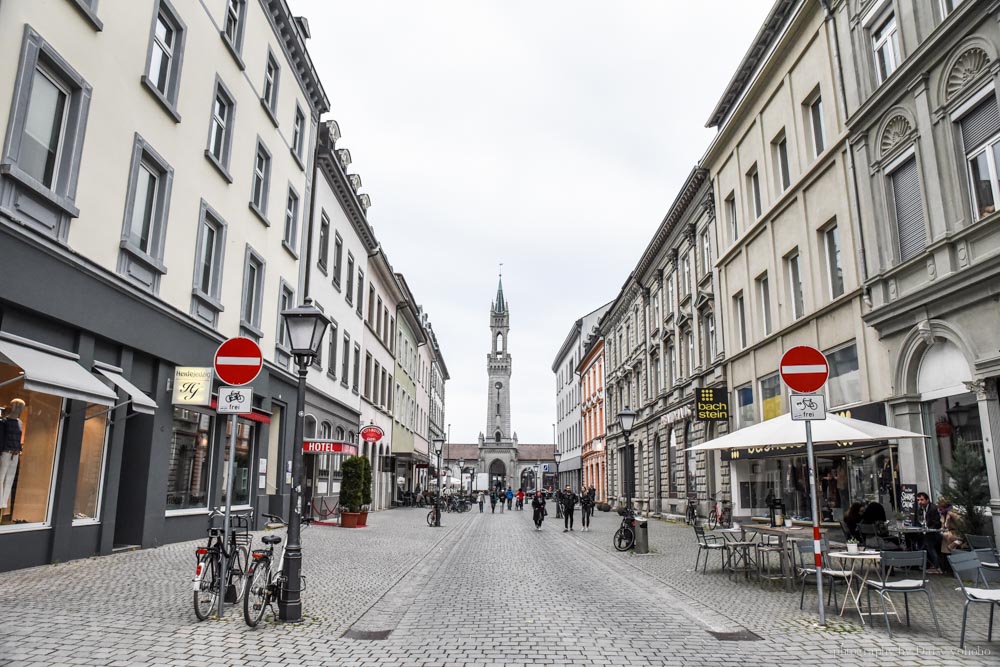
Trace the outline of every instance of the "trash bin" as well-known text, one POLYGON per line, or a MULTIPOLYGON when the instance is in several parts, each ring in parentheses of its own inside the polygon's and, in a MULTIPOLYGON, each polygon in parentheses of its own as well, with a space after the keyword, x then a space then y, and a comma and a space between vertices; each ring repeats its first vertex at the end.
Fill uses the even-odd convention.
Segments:
POLYGON ((634 549, 635 553, 644 554, 648 553, 648 521, 644 518, 635 517, 635 545, 634 549))

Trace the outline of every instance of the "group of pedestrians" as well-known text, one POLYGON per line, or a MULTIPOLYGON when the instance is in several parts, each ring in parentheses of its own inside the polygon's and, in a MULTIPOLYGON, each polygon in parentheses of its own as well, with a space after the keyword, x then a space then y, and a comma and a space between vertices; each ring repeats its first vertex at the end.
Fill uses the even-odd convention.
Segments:
MULTIPOLYGON (((564 519, 564 533, 574 530, 575 509, 578 504, 581 510, 581 527, 583 532, 588 532, 596 503, 596 490, 594 486, 584 487, 579 495, 573 492, 571 485, 567 485, 563 491, 556 491, 554 499, 564 519)), ((498 505, 501 513, 511 509, 523 510, 525 494, 523 487, 515 492, 509 487, 505 489, 498 487, 487 492, 479 491, 477 498, 480 513, 484 513, 486 500, 490 503, 491 513, 495 513, 498 505)), ((547 513, 546 498, 541 490, 536 490, 531 500, 535 530, 540 530, 547 513)))
MULTIPOLYGON (((502 514, 505 508, 509 510, 515 509, 519 510, 523 510, 523 505, 525 493, 522 487, 516 493, 509 487, 505 490, 499 487, 491 490, 488 496, 491 508, 491 513, 495 513, 498 503, 502 514)), ((480 491, 477 498, 480 512, 483 513, 487 495, 485 491, 480 491)))

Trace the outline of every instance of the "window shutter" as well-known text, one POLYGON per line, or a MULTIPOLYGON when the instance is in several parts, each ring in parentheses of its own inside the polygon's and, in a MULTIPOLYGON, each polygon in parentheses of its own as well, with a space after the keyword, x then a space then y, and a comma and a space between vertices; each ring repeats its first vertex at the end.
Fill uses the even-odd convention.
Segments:
POLYGON ((892 187, 894 200, 901 261, 906 261, 921 253, 926 245, 926 233, 922 213, 920 190, 915 159, 911 159, 891 174, 892 187))
POLYGON ((1000 109, 995 95, 990 95, 987 99, 970 112, 960 121, 964 145, 967 153, 981 146, 991 137, 1000 132, 1000 109))

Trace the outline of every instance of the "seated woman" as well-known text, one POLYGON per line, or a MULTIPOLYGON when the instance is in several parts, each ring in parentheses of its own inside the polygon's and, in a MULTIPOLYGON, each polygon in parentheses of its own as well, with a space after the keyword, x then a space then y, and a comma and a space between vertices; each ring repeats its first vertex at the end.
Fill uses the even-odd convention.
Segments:
POLYGON ((887 515, 883 506, 877 502, 870 502, 865 507, 861 517, 861 523, 870 523, 874 524, 880 522, 885 522, 887 519, 887 515))
POLYGON ((942 518, 942 531, 941 552, 944 554, 950 554, 965 548, 961 526, 961 518, 955 510, 948 499, 944 497, 940 497, 937 502, 938 511, 942 518))

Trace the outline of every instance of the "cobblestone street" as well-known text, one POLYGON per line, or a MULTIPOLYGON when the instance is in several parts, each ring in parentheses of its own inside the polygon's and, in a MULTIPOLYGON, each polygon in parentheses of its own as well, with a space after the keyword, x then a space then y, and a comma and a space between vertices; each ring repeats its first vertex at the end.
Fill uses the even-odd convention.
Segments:
POLYGON ((552 513, 541 532, 534 531, 528 512, 444 514, 442 530, 426 528, 423 509, 401 509, 370 515, 369 529, 353 530, 316 526, 305 532, 305 623, 284 628, 267 619, 257 630, 248 630, 236 608, 228 608, 225 620, 199 623, 192 612, 190 587, 194 542, 0 574, 0 600, 10 611, 0 633, 0 664, 130 665, 134 664, 235 665, 543 665, 806 664, 997 664, 998 642, 985 643, 986 608, 970 611, 968 656, 957 652, 962 603, 949 578, 936 577, 934 594, 945 637, 936 637, 924 602, 911 603, 912 629, 896 624, 890 640, 881 625, 863 630, 854 618, 834 616, 825 632, 814 627, 814 597, 807 591, 805 612, 798 611, 798 596, 720 575, 716 556, 705 574, 694 574, 694 540, 690 527, 659 521, 650 522, 650 555, 618 554, 611 549, 611 535, 619 522, 615 514, 598 513, 592 532, 565 533, 552 513), (745 632, 741 640, 721 640, 714 633, 745 632))

